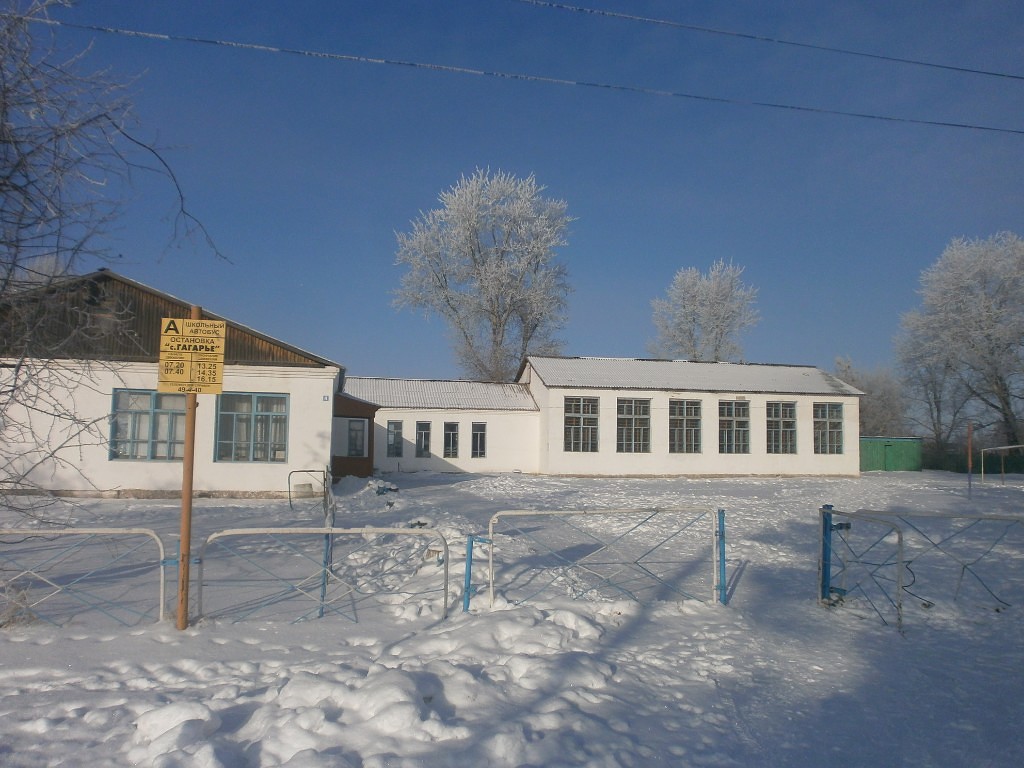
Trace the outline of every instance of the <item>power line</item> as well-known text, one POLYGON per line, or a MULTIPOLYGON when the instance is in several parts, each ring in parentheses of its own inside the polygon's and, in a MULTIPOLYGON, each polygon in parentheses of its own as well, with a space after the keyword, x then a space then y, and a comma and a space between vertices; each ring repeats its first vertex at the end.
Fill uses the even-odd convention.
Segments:
POLYGON ((819 51, 860 57, 883 61, 978 75, 1018 80, 1024 80, 1024 75, 965 67, 885 55, 776 38, 727 30, 705 27, 662 19, 572 5, 546 0, 512 0, 530 5, 643 23, 709 34, 719 35, 796 47, 819 51))
MULTIPOLYGON (((900 117, 772 102, 745 100, 627 85, 576 80, 403 60, 314 51, 200 37, 156 33, 30 17, 28 20, 53 26, 168 42, 181 42, 216 46, 276 54, 283 54, 355 63, 397 66, 431 71, 555 85, 590 88, 652 96, 683 99, 737 106, 745 106, 907 124, 982 131, 1024 136, 1024 130, 974 124, 900 117)), ((0 14, 7 18, 11 14, 0 14)))

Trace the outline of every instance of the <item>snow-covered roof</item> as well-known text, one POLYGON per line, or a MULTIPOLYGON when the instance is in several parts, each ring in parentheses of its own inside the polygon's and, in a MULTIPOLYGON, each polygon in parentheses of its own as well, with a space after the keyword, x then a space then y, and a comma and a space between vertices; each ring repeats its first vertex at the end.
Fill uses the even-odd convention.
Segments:
POLYGON ((828 373, 811 366, 658 360, 615 358, 530 356, 524 365, 530 365, 547 387, 567 388, 636 389, 709 392, 810 394, 855 396, 863 393, 828 373))
POLYGON ((386 408, 454 409, 473 410, 503 410, 524 411, 537 410, 537 406, 525 385, 517 383, 500 383, 459 380, 424 380, 349 376, 344 380, 344 393, 386 408))

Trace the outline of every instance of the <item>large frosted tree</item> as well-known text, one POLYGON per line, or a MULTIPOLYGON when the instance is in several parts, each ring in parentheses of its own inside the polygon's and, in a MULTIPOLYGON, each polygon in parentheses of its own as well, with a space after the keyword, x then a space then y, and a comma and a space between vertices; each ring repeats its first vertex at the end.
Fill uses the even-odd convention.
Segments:
MULTIPOLYGON (((1002 232, 986 239, 954 239, 946 248, 937 262, 922 273, 920 288, 921 306, 903 317, 903 359, 913 363, 916 370, 954 376, 970 397, 990 414, 1002 440, 1014 445, 1022 443, 1021 409, 1024 398, 1024 241, 1011 232, 1002 232)), ((932 376, 918 381, 923 387, 933 380, 932 376)))
POLYGON ((678 270, 667 290, 665 298, 652 300, 654 323, 659 333, 650 350, 657 356, 702 361, 727 361, 740 359, 743 353, 738 340, 740 333, 758 322, 759 315, 755 308, 757 290, 741 282, 743 267, 717 260, 705 275, 693 267, 678 270))
POLYGON ((938 467, 942 467, 945 459, 965 441, 968 422, 978 423, 978 406, 958 375, 949 356, 934 356, 916 340, 917 330, 911 328, 918 316, 914 313, 904 318, 904 332, 897 338, 896 347, 906 399, 908 403, 908 418, 926 438, 927 447, 938 467))
POLYGON ((412 231, 398 234, 397 264, 407 267, 395 297, 395 306, 422 309, 425 313, 440 315, 448 324, 458 362, 465 373, 474 378, 495 381, 511 381, 526 354, 556 354, 561 348, 556 335, 563 325, 569 287, 566 268, 557 261, 556 249, 566 244, 565 234, 569 221, 566 202, 545 198, 533 175, 522 179, 508 173, 478 170, 438 196, 442 207, 422 214, 412 222, 412 231))

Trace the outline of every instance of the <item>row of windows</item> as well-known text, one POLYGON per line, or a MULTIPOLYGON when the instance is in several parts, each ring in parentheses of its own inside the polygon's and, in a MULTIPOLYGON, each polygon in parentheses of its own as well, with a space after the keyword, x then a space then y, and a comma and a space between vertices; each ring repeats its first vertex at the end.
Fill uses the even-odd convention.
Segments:
MULTIPOLYGON (((402 458, 404 453, 403 428, 403 421, 387 421, 386 455, 390 458, 402 458)), ((443 422, 443 458, 459 458, 459 422, 443 422)), ((415 456, 419 458, 431 458, 431 421, 416 421, 415 456)), ((473 459, 486 457, 486 422, 473 422, 471 426, 471 440, 470 455, 473 459)))
MULTIPOLYGON (((183 457, 186 395, 160 393, 150 390, 114 390, 109 455, 110 460, 154 460, 180 461, 183 457)), ((215 460, 222 462, 286 462, 288 431, 288 396, 283 394, 245 393, 223 393, 217 397, 216 414, 215 460)))
MULTIPOLYGON (((182 460, 184 451, 185 395, 126 389, 114 391, 109 455, 112 460, 182 460)), ((215 460, 223 462, 286 462, 288 419, 288 395, 251 393, 223 393, 217 397, 215 460)), ((597 452, 599 444, 599 397, 565 397, 564 446, 565 452, 597 452)), ((617 402, 616 451, 620 453, 646 453, 651 451, 650 399, 619 398, 617 402)), ((702 403, 698 400, 669 400, 668 449, 670 453, 701 453, 702 403)), ((726 400, 718 402, 719 453, 750 453, 750 417, 748 401, 726 400)), ((768 454, 793 454, 797 453, 796 402, 767 402, 766 413, 766 449, 768 454)), ((813 403, 813 446, 815 454, 839 454, 843 453, 842 403, 813 403)), ((348 422, 349 456, 365 456, 367 421, 354 419, 348 422)), ((415 454, 418 459, 431 457, 431 421, 416 421, 415 454)), ((443 422, 443 458, 459 457, 459 422, 443 422)), ((403 457, 403 422, 387 422, 387 457, 403 457)), ((471 426, 471 458, 486 457, 486 423, 474 422, 471 426)))
MULTIPOLYGON (((599 444, 598 416, 599 412, 599 397, 564 397, 564 451, 569 452, 597 452, 599 444)), ((616 451, 620 453, 646 453, 651 451, 650 399, 619 398, 617 402, 616 451)), ((669 400, 668 449, 670 453, 701 453, 702 403, 698 400, 669 400)), ((721 400, 718 407, 719 454, 750 454, 750 404, 743 400, 721 400)), ((770 454, 795 454, 797 450, 796 402, 767 402, 766 415, 766 451, 770 454)), ((813 403, 814 454, 843 454, 842 403, 813 403)))

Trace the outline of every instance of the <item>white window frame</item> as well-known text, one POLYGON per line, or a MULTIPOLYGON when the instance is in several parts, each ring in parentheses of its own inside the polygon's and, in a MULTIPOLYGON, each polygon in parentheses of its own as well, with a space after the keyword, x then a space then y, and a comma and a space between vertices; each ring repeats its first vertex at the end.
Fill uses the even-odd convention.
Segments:
POLYGON ((825 455, 843 455, 843 403, 831 402, 813 403, 813 419, 814 453, 825 455))
POLYGON ((797 454, 797 403, 792 401, 768 401, 766 405, 766 448, 768 455, 797 454))
POLYGON ((750 403, 746 400, 719 400, 719 454, 750 454, 750 403))
POLYGON ((473 422, 471 426, 471 458, 486 458, 486 452, 487 424, 484 422, 473 422))
POLYGON ((388 458, 403 458, 403 422, 400 420, 390 420, 387 422, 386 445, 386 454, 388 458))
POLYGON ((445 422, 443 427, 444 433, 444 437, 443 458, 458 458, 459 440, 459 422, 445 422))
POLYGON ((416 421, 416 443, 415 454, 417 458, 429 458, 431 455, 430 451, 431 421, 416 421))
POLYGON ((685 399, 669 399, 669 453, 678 454, 698 454, 702 452, 701 442, 702 416, 702 404, 701 400, 685 399))
POLYGON ((575 396, 565 396, 564 401, 564 439, 563 448, 564 452, 599 452, 599 415, 600 401, 598 397, 575 396))
POLYGON ((647 453, 651 452, 650 427, 650 410, 651 400, 640 398, 617 398, 617 416, 616 453, 647 453))

